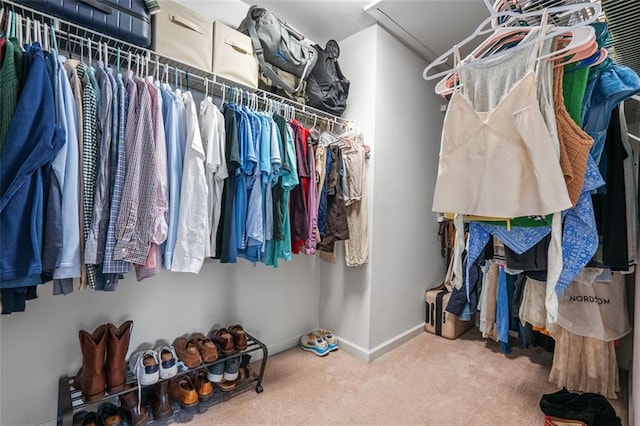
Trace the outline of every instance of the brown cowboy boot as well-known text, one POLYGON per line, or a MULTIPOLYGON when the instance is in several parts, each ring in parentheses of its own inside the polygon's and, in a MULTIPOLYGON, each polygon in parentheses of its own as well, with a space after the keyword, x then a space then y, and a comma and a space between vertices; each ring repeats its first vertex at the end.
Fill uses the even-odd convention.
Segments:
POLYGON ((138 426, 145 425, 149 420, 149 415, 145 406, 139 400, 140 388, 137 393, 133 388, 132 391, 119 396, 121 409, 124 413, 130 426, 138 426))
POLYGON ((131 320, 124 322, 119 328, 112 324, 107 324, 108 330, 106 358, 106 378, 107 390, 110 394, 124 389, 127 372, 127 365, 125 360, 129 345, 133 323, 131 320))
POLYGON ((105 389, 105 374, 104 370, 105 358, 105 351, 108 333, 106 325, 101 325, 92 333, 82 330, 79 331, 79 335, 80 345, 83 357, 83 362, 81 367, 74 379, 74 388, 81 390, 82 395, 85 402, 89 402, 97 400, 103 397, 105 389))

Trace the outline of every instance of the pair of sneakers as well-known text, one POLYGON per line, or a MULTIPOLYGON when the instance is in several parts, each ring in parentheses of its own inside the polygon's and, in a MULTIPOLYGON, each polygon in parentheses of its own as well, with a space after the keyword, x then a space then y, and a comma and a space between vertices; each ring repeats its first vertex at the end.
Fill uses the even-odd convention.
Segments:
POLYGON ((174 347, 169 345, 164 345, 152 350, 148 350, 136 352, 130 357, 129 366, 140 385, 149 385, 157 383, 161 379, 167 379, 175 376, 178 372, 178 358, 174 347))
POLYGON ((304 350, 311 352, 319 356, 324 356, 328 354, 332 351, 338 350, 339 346, 337 337, 331 332, 324 329, 320 329, 304 335, 300 339, 300 347, 304 350))
MULTIPOLYGON (((241 354, 239 353, 224 360, 220 360, 214 364, 207 367, 207 378, 210 382, 214 383, 223 391, 229 391, 235 388, 236 381, 238 378, 238 374, 240 366, 241 354)), ((217 345, 219 351, 222 352, 222 348, 217 345)))

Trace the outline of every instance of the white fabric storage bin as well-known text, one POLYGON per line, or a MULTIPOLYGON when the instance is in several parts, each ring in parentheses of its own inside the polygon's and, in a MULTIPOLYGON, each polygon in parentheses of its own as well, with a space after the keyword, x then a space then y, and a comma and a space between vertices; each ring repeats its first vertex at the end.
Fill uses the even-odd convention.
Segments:
POLYGON ((257 59, 255 56, 251 40, 249 37, 219 22, 214 22, 213 39, 213 55, 212 72, 219 76, 252 88, 258 88, 258 79, 259 67, 257 59))
POLYGON ((213 23, 200 15, 170 0, 157 0, 162 10, 154 15, 153 36, 153 49, 160 54, 204 70, 211 71, 213 46, 213 23))

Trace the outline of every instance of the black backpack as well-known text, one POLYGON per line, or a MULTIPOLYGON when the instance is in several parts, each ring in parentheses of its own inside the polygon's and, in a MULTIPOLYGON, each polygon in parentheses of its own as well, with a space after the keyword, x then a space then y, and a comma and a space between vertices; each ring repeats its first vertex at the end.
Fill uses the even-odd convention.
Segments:
POLYGON ((350 83, 343 74, 337 61, 340 51, 338 44, 335 40, 329 40, 324 50, 318 45, 314 46, 318 53, 317 61, 307 80, 306 93, 307 105, 321 110, 337 116, 341 116, 346 108, 349 91, 350 83))

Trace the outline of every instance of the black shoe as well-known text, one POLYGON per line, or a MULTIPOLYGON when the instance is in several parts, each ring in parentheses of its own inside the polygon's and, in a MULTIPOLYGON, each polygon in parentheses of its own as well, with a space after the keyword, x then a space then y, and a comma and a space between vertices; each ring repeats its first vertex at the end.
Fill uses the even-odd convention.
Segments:
POLYGON ((73 426, 98 426, 96 414, 95 412, 79 411, 73 415, 73 426))
POLYGON ((98 426, 123 426, 124 422, 124 418, 122 413, 118 407, 111 403, 107 402, 100 405, 96 414, 98 426))

